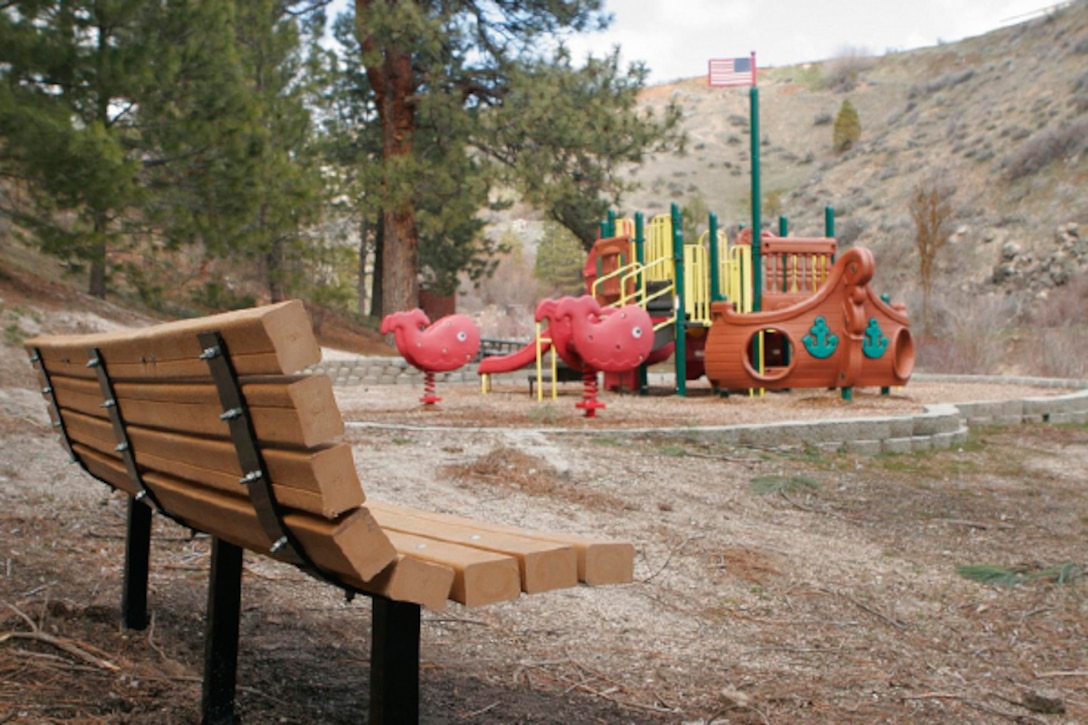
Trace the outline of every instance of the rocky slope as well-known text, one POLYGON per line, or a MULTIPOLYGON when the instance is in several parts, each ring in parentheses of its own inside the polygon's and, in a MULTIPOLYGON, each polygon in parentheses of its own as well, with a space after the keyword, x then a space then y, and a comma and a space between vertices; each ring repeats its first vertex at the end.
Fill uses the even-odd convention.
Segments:
MULTIPOLYGON (((1014 293, 1028 299, 1047 289, 1067 285, 1086 272, 1088 257, 1083 228, 1088 218, 1088 52, 1088 2, 1080 0, 1039 18, 956 43, 878 57, 842 57, 817 64, 763 70, 760 74, 760 134, 764 217, 778 199, 794 234, 817 235, 823 233, 823 210, 828 204, 836 208, 836 233, 843 242, 867 245, 876 252, 883 283, 902 295, 912 293, 918 263, 908 197, 918 184, 936 179, 949 190, 954 234, 939 258, 939 288, 971 294, 1014 293), (833 120, 845 99, 857 108, 863 128, 855 147, 840 155, 832 147, 833 120)), ((646 107, 659 108, 672 99, 685 106, 690 144, 686 157, 657 157, 637 173, 644 187, 626 202, 627 209, 655 213, 700 197, 728 226, 750 220, 749 95, 745 89, 709 89, 703 77, 646 90, 646 107)))

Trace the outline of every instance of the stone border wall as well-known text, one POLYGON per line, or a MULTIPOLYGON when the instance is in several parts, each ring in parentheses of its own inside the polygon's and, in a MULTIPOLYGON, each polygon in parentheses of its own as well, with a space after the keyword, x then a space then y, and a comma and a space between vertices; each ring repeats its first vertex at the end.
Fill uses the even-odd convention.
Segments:
MULTIPOLYGON (((310 368, 310 372, 328 374, 335 386, 404 384, 422 385, 423 374, 400 357, 357 357, 359 358, 325 360, 310 368)), ((435 381, 441 383, 446 382, 479 383, 476 364, 470 364, 455 371, 435 374, 435 381)))
MULTIPOLYGON (((539 429, 541 434, 613 434, 650 433, 667 436, 704 437, 721 443, 760 448, 787 448, 810 447, 830 452, 841 451, 866 455, 949 448, 966 443, 969 427, 984 425, 1017 425, 1025 423, 1088 423, 1088 381, 1023 377, 918 374, 912 378, 918 381, 1003 384, 1074 389, 1073 393, 998 401, 985 401, 930 405, 921 414, 870 418, 835 419, 751 425, 644 429, 539 429)), ((364 357, 356 359, 331 360, 314 367, 311 371, 329 374, 335 385, 353 385, 422 384, 423 375, 401 358, 364 357)), ((479 378, 474 364, 452 372, 436 374, 436 382, 479 384, 479 378)), ((522 370, 496 377, 500 381, 515 380, 528 384, 529 371, 522 370)))

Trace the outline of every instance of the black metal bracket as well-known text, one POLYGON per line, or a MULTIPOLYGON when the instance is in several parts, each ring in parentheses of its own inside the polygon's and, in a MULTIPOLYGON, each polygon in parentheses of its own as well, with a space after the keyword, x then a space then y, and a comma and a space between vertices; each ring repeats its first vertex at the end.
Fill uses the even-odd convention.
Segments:
POLYGON ((113 382, 108 373, 106 362, 98 348, 90 348, 87 366, 95 370, 103 399, 101 406, 107 410, 117 442, 115 449, 121 456, 130 479, 138 486, 139 490, 134 499, 139 502, 146 498, 155 510, 162 514, 167 515, 153 491, 147 487, 135 461, 135 457, 124 420, 117 399, 113 382))
POLYGON ((72 462, 80 462, 74 450, 57 401, 51 377, 45 365, 39 348, 35 347, 31 351, 30 362, 37 368, 42 384, 41 392, 46 398, 50 407, 51 413, 52 426, 58 430, 63 445, 69 455, 72 462))
POLYGON ((259 523, 272 544, 268 553, 312 572, 319 571, 289 528, 284 525, 282 510, 276 499, 271 480, 261 453, 251 414, 245 399, 240 380, 232 363, 226 343, 219 331, 201 332, 198 337, 203 351, 199 357, 206 361, 216 386, 223 411, 220 418, 227 423, 243 474, 240 481, 245 487, 256 512, 259 523))

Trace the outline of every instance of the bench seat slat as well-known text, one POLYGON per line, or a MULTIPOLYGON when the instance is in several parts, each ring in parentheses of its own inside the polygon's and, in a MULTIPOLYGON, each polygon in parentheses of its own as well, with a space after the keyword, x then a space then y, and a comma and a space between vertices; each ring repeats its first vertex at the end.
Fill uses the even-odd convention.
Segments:
POLYGON ((535 540, 508 533, 484 530, 475 526, 454 524, 422 518, 384 508, 373 512, 380 525, 386 530, 435 539, 483 551, 492 552, 510 557, 517 561, 520 577, 520 589, 528 594, 577 586, 577 555, 570 545, 535 540))
POLYGON ((391 530, 382 526, 390 540, 400 554, 451 568, 455 574, 448 598, 468 606, 477 606, 516 599, 521 591, 518 561, 513 557, 464 546, 436 539, 391 530))
MULTIPOLYGON (((242 387, 248 401, 252 392, 255 402, 248 403, 257 437, 263 442, 310 448, 339 439, 345 430, 336 402, 330 379, 324 375, 290 377, 279 387, 266 382, 242 387)), ((222 411, 215 387, 210 384, 147 385, 119 384, 113 386, 120 410, 127 424, 229 439, 229 425, 218 417, 222 411), (146 397, 158 391, 160 398, 146 397)), ((55 374, 51 379, 53 391, 59 406, 108 420, 107 412, 101 407, 102 395, 96 381, 78 379, 55 374)))
MULTIPOLYGON (((396 558, 396 550, 365 507, 359 507, 333 521, 300 512, 286 512, 283 522, 299 540, 310 558, 324 570, 344 576, 354 576, 366 581, 374 577, 396 558)), ((258 522, 256 513, 248 500, 206 488, 194 486, 165 475, 150 473, 144 478, 164 508, 199 530, 244 548, 267 554, 272 544, 258 522)), ((122 463, 77 443, 73 448, 93 475, 131 494, 135 494, 135 484, 129 479, 122 463)))
POLYGON ((576 550, 578 563, 578 581, 592 585, 624 584, 633 581, 635 549, 632 543, 562 532, 536 530, 411 508, 382 501, 369 500, 368 506, 376 517, 380 518, 385 512, 409 515, 422 519, 473 528, 477 530, 512 534, 531 539, 569 545, 576 550))
POLYGON ((230 350, 234 366, 239 375, 284 374, 296 373, 320 361, 320 351, 303 304, 298 299, 286 302, 200 318, 168 322, 142 329, 84 335, 62 335, 38 337, 27 341, 24 346, 38 349, 51 372, 82 378, 95 378, 95 371, 86 367, 89 348, 99 348, 108 363, 111 377, 116 380, 182 377, 207 377, 207 364, 199 358, 201 348, 196 336, 200 331, 217 330, 222 334, 230 350))
MULTIPOLYGON (((365 498, 348 443, 340 443, 312 450, 291 450, 263 448, 262 452, 277 501, 286 508, 297 509, 331 519, 364 502, 365 498)), ((162 473, 222 490, 233 495, 247 496, 237 455, 232 443, 149 429, 131 425, 127 431, 140 470, 162 473)), ((68 435, 72 441, 82 443, 108 456, 120 459, 113 449, 116 444, 113 428, 108 421, 65 409, 64 414, 68 435)))
POLYGON ((449 599, 456 573, 451 567, 398 553, 397 558, 376 576, 368 582, 349 576, 345 578, 346 583, 362 591, 383 596, 394 601, 409 602, 421 605, 435 611, 444 609, 449 599))

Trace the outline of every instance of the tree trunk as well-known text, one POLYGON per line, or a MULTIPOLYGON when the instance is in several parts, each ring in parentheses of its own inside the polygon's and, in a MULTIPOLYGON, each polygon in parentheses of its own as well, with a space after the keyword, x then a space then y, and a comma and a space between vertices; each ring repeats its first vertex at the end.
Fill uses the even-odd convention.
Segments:
POLYGON ((419 306, 419 288, 417 276, 418 262, 418 243, 412 210, 394 212, 385 212, 385 218, 382 251, 382 309, 385 313, 410 310, 419 306))
POLYGON ((418 308, 418 234, 414 217, 414 199, 397 177, 412 153, 416 121, 414 100, 418 84, 412 65, 411 53, 367 32, 366 21, 370 8, 383 0, 356 0, 357 30, 365 61, 368 80, 373 90, 381 129, 384 174, 382 200, 382 228, 378 248, 381 259, 381 313, 418 308))
POLYGON ((372 274, 371 305, 371 316, 379 319, 385 316, 382 301, 384 286, 384 275, 383 271, 385 227, 383 216, 379 216, 374 239, 374 262, 372 274))
POLYGON ((283 301, 285 294, 283 281, 284 277, 282 246, 282 241, 276 240, 270 250, 265 254, 266 282, 270 300, 273 304, 283 301))
POLYGON ((105 249, 103 244, 98 244, 90 263, 88 292, 91 296, 102 299, 106 298, 106 290, 105 249))
POLYGON ((370 244, 368 239, 369 225, 367 218, 364 214, 360 221, 358 229, 359 238, 358 249, 359 262, 358 260, 356 295, 358 314, 362 316, 368 315, 368 309, 372 310, 373 306, 369 304, 367 277, 367 262, 370 251, 370 244))
POLYGON ((96 298, 105 299, 107 290, 106 276, 107 234, 108 223, 104 214, 96 213, 94 219, 94 239, 90 257, 88 294, 96 298))

